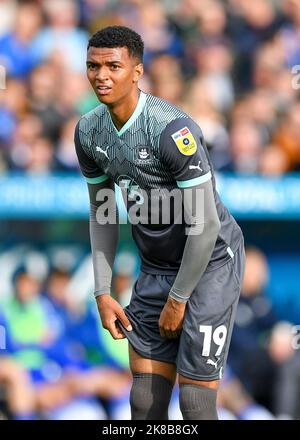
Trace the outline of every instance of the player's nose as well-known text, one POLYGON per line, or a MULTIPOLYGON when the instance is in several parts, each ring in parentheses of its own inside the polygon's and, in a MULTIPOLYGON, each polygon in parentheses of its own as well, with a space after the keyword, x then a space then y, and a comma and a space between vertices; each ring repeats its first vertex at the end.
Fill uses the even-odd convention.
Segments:
POLYGON ((104 82, 108 80, 109 78, 109 70, 104 67, 100 67, 97 71, 95 77, 95 79, 101 82, 104 82))

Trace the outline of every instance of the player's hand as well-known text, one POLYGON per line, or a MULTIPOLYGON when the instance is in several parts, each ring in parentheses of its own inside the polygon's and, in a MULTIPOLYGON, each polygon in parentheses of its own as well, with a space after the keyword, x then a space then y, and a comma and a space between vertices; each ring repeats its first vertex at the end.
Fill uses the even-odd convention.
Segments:
POLYGON ((186 305, 186 303, 181 303, 169 296, 167 301, 162 311, 160 316, 159 323, 160 334, 162 337, 173 338, 178 338, 181 332, 183 324, 184 316, 186 305))
POLYGON ((132 327, 123 309, 117 301, 112 298, 109 294, 99 295, 96 299, 98 308, 103 328, 108 330, 114 339, 123 339, 126 337, 117 324, 116 320, 120 321, 126 330, 131 331, 132 327))

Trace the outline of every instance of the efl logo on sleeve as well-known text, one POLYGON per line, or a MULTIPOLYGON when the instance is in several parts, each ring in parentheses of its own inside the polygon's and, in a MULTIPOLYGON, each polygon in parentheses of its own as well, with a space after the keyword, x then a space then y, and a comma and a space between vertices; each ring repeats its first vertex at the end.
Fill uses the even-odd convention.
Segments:
POLYGON ((194 154, 197 150, 197 144, 195 139, 190 131, 187 127, 185 127, 171 135, 178 148, 180 152, 184 155, 190 156, 194 154))

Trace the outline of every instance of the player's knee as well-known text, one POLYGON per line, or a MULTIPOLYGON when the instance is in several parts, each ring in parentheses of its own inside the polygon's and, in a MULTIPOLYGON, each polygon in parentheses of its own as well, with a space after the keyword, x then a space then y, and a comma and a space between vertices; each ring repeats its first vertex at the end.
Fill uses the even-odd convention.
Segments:
POLYGON ((158 419, 163 420, 168 420, 168 408, 171 396, 173 385, 170 381, 163 376, 157 374, 143 373, 133 373, 133 382, 130 397, 130 401, 132 420, 154 420, 158 419))
POLYGON ((217 389, 211 388, 206 386, 202 386, 193 384, 186 384, 180 384, 180 394, 179 399, 180 407, 184 420, 218 420, 216 405, 217 389))

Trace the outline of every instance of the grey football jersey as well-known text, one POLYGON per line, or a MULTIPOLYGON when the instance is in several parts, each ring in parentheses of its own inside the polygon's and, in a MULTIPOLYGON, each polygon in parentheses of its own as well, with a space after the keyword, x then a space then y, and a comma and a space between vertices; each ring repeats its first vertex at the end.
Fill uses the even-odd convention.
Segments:
MULTIPOLYGON (((133 237, 137 245, 142 261, 142 270, 149 273, 164 274, 172 274, 179 269, 186 240, 184 218, 181 223, 173 221, 176 214, 172 215, 168 225, 160 220, 155 224, 151 224, 151 190, 171 191, 177 188, 190 188, 212 179, 215 201, 221 227, 209 265, 222 264, 237 247, 241 237, 241 231, 236 222, 222 203, 216 190, 213 170, 200 127, 187 114, 160 98, 141 92, 136 109, 124 126, 118 132, 105 105, 100 105, 82 117, 78 123, 75 132, 75 146, 82 172, 89 184, 100 183, 110 179, 127 191, 127 207, 129 211, 133 203, 147 203, 147 222, 141 214, 141 222, 132 225, 133 237), (143 194, 150 195, 144 202, 143 194), (138 194, 136 198, 131 196, 138 194)), ((157 209, 163 208, 160 203, 157 209)))

